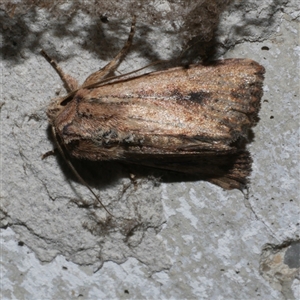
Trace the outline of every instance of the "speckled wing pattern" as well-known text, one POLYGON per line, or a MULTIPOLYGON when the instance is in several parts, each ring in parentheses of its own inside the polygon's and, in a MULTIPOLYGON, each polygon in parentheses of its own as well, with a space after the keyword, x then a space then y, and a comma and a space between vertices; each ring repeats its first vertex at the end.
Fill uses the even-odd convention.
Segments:
POLYGON ((246 182, 251 169, 251 157, 241 144, 241 140, 247 137, 249 129, 255 124, 260 106, 264 68, 254 61, 246 59, 228 59, 217 61, 209 65, 195 65, 175 68, 140 76, 107 83, 98 87, 79 89, 72 98, 64 102, 64 108, 51 122, 68 152, 76 157, 92 160, 121 160, 182 172, 198 174, 225 188, 241 188, 246 182))

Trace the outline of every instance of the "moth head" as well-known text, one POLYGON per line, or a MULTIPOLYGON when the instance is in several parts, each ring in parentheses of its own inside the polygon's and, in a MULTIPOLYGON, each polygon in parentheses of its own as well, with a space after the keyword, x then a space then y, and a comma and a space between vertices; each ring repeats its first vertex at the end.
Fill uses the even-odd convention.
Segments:
POLYGON ((67 97, 69 98, 63 97, 58 97, 60 98, 56 98, 52 99, 48 107, 47 111, 47 115, 50 123, 53 124, 58 115, 63 111, 66 105, 72 98, 73 97, 67 97))

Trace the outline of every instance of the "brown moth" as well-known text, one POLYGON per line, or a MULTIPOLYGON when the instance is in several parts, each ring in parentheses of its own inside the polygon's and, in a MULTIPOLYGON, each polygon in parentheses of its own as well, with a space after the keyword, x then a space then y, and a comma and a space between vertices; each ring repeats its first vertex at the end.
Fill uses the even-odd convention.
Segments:
POLYGON ((55 99, 50 104, 47 112, 52 129, 61 151, 77 158, 98 161, 116 160, 180 172, 195 174, 226 189, 243 189, 251 170, 252 161, 249 152, 245 148, 245 142, 250 128, 255 124, 260 106, 260 100, 263 93, 262 89, 264 69, 260 64, 248 59, 229 59, 216 61, 207 65, 193 65, 168 69, 130 78, 121 76, 108 77, 116 68, 128 50, 133 38, 134 22, 127 43, 115 59, 101 70, 90 75, 80 87, 73 78, 64 74, 58 66, 43 52, 48 61, 54 66, 65 83, 69 94, 63 98, 55 99))

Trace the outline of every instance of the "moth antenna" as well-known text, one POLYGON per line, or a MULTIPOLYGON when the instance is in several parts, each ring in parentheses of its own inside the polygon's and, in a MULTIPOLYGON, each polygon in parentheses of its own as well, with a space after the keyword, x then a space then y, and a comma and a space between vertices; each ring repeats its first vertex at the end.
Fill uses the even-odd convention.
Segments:
MULTIPOLYGON (((62 102, 68 98, 72 97, 73 96, 81 89, 89 89, 99 87, 103 84, 107 83, 108 85, 110 82, 110 81, 124 77, 138 72, 151 66, 163 63, 168 62, 168 60, 160 60, 155 62, 154 62, 143 67, 139 69, 123 74, 115 76, 108 77, 102 80, 100 80, 94 83, 92 83, 83 87, 73 90, 66 95, 61 98, 60 97, 61 101, 62 102)), ((133 77, 134 78, 129 78, 131 79, 135 78, 133 77)), ((142 74, 145 75, 147 74, 142 74)))
POLYGON ((137 16, 133 16, 132 19, 131 29, 127 40, 124 46, 114 58, 113 60, 112 60, 106 65, 98 71, 90 75, 85 81, 82 86, 82 88, 84 88, 98 81, 103 78, 104 78, 116 70, 128 52, 132 44, 133 39, 135 31, 136 17, 137 16))
POLYGON ((177 59, 178 59, 182 58, 184 54, 188 52, 191 48, 198 44, 199 42, 198 41, 194 43, 189 46, 181 51, 181 52, 177 59))
POLYGON ((76 89, 78 89, 78 82, 71 76, 65 73, 57 63, 55 60, 54 60, 42 49, 40 52, 49 63, 55 70, 60 77, 63 82, 68 93, 69 93, 75 90, 76 89))
POLYGON ((68 158, 66 156, 59 142, 59 140, 54 126, 52 126, 52 132, 57 145, 57 147, 63 158, 67 163, 69 167, 80 182, 88 188, 89 190, 100 204, 110 216, 114 217, 114 215, 109 212, 105 206, 91 188, 80 175, 75 168, 68 158))
MULTIPOLYGON (((167 60, 158 60, 160 61, 156 61, 138 69, 127 73, 115 76, 108 77, 104 79, 88 85, 84 86, 83 88, 89 89, 90 88, 94 88, 103 83, 106 83, 112 80, 121 78, 135 73, 139 72, 144 69, 148 68, 148 67, 163 63, 170 62, 167 60)), ((65 97, 70 97, 70 94, 69 94, 65 97)), ((79 90, 78 88, 77 92, 79 90)), ((134 78, 129 78, 132 79, 134 78)), ((145 75, 144 73, 143 75, 145 75)), ((73 95, 73 92, 72 93, 73 95)))

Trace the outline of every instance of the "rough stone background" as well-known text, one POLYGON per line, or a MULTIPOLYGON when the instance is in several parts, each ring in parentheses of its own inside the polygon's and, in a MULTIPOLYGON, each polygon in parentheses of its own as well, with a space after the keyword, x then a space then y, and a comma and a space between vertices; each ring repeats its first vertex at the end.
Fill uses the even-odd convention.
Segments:
MULTIPOLYGON (((81 173, 117 218, 106 221, 103 210, 93 207, 93 198, 88 190, 76 180, 60 157, 51 156, 42 161, 40 156, 53 148, 45 112, 50 99, 65 92, 59 77, 39 53, 42 47, 58 61, 64 70, 82 82, 90 73, 105 65, 122 47, 129 31, 132 8, 139 15, 134 43, 131 51, 119 68, 119 72, 124 73, 141 67, 158 59, 172 59, 178 55, 191 36, 198 35, 198 39, 208 42, 212 39, 216 21, 224 7, 219 6, 219 10, 207 6, 208 1, 199 1, 204 11, 202 19, 193 21, 190 14, 195 7, 187 0, 185 10, 171 1, 151 1, 146 5, 153 15, 145 13, 144 7, 122 5, 122 10, 102 9, 108 20, 93 15, 92 0, 88 9, 67 14, 68 6, 63 10, 31 6, 25 1, 25 10, 14 1, 0 1, 1 33, 1 142, 1 299, 249 299, 299 299, 299 111, 299 21, 300 9, 296 1, 232 1, 221 16, 220 23, 215 36, 216 54, 225 57, 246 57, 256 60, 266 68, 264 91, 259 123, 254 129, 254 140, 249 146, 254 161, 248 200, 240 191, 225 191, 206 182, 194 181, 129 166, 99 164, 95 166, 85 163, 75 162, 81 173), (204 35, 200 33, 204 23, 207 28, 204 35), (130 172, 136 176, 133 182, 129 178, 130 172), (80 205, 83 198, 90 206, 80 205)), ((218 8, 219 1, 209 1, 218 8)), ((194 60, 198 59, 193 50, 194 60)))

